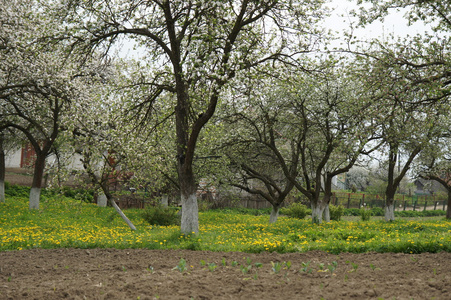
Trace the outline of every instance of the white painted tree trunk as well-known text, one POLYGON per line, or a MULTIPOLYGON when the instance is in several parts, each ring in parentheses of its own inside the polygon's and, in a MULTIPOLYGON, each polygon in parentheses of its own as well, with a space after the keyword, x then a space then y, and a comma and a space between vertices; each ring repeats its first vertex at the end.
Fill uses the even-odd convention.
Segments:
POLYGON ((320 203, 316 204, 312 204, 312 222, 315 224, 321 224, 323 219, 324 206, 323 208, 320 204, 320 203))
POLYGON ((182 194, 181 197, 182 206, 181 229, 182 234, 198 234, 199 229, 198 212, 198 206, 196 194, 195 192, 187 197, 182 194))
POLYGON ((393 221, 395 220, 394 211, 394 204, 392 203, 390 204, 386 204, 385 208, 385 220, 386 222, 393 221))
POLYGON ((40 196, 41 188, 33 187, 32 187, 30 191, 29 198, 29 209, 39 209, 40 201, 40 196))
POLYGON ((0 133, 0 203, 4 203, 5 201, 5 179, 6 169, 5 156, 5 152, 3 147, 4 141, 4 137, 3 133, 0 133))
POLYGON ((100 207, 106 207, 107 205, 107 198, 105 194, 103 193, 102 193, 98 195, 97 200, 97 205, 100 207))
POLYGON ((0 181, 0 203, 4 203, 5 201, 5 186, 4 181, 0 181))
POLYGON ((330 222, 331 218, 330 220, 330 209, 329 204, 326 204, 325 208, 324 209, 324 221, 326 222, 330 222))
POLYGON ((117 205, 113 199, 111 198, 109 199, 112 206, 113 206, 116 211, 126 223, 131 229, 132 230, 136 230, 136 228, 133 224, 126 216, 122 211, 117 205))
POLYGON ((168 195, 166 194, 162 196, 161 201, 161 205, 166 208, 168 207, 168 203, 169 203, 168 199, 168 195))
POLYGON ((270 216, 269 223, 275 223, 277 221, 279 213, 279 207, 277 207, 273 206, 272 209, 270 216))

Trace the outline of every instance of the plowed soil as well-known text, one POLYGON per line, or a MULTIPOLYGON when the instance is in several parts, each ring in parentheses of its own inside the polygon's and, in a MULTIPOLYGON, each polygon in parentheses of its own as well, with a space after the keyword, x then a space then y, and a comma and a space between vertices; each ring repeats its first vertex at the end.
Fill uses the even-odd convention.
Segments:
POLYGON ((323 252, 294 253, 286 254, 270 253, 252 254, 233 252, 229 253, 180 250, 155 250, 133 249, 127 250, 105 249, 61 249, 51 250, 36 249, 30 250, 0 252, 0 299, 260 299, 451 299, 451 253, 396 254, 390 253, 341 254, 334 255, 323 252), (182 257, 186 262, 186 271, 180 263, 182 257), (277 267, 278 262, 282 267, 277 273, 272 269, 277 267))

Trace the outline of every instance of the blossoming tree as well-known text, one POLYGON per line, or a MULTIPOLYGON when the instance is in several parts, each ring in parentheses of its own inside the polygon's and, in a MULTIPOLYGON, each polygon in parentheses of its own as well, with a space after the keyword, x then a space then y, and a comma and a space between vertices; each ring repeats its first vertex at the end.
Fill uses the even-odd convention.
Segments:
POLYGON ((107 51, 123 37, 133 38, 137 44, 144 49, 146 57, 142 59, 144 68, 150 69, 151 76, 140 83, 151 88, 145 101, 149 108, 165 94, 174 94, 172 106, 175 116, 175 141, 177 170, 182 204, 182 217, 181 232, 186 233, 198 232, 198 208, 196 196, 197 184, 193 168, 196 146, 200 132, 214 115, 224 87, 239 73, 271 60, 290 60, 292 56, 303 50, 306 34, 315 32, 311 27, 322 13, 321 6, 323 1, 313 0, 296 2, 271 0, 259 1, 244 0, 231 2, 217 1, 119 1, 99 0, 93 1, 63 0, 59 9, 68 11, 64 20, 68 24, 67 35, 75 37, 76 43, 85 49, 101 48, 107 51))

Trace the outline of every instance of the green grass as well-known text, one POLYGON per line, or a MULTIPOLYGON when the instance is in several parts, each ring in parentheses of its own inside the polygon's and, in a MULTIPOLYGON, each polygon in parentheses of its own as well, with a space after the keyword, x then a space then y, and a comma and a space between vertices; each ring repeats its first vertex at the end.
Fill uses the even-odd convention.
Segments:
POLYGON ((347 252, 398 252, 411 253, 451 251, 451 221, 442 217, 414 218, 398 218, 395 222, 387 223, 377 216, 366 222, 361 222, 359 217, 345 217, 339 222, 335 221, 314 226, 308 218, 301 220, 281 216, 276 224, 268 224, 269 216, 240 213, 224 212, 219 210, 202 212, 199 216, 200 230, 199 235, 181 235, 179 226, 149 226, 141 217, 140 210, 131 209, 124 211, 138 229, 134 232, 130 230, 112 208, 103 208, 77 200, 56 195, 47 197, 41 203, 41 210, 29 212, 27 198, 21 197, 7 197, 6 203, 0 204, 0 251, 39 248, 57 248, 64 247, 87 248, 117 248, 184 249, 218 251, 271 252, 303 252, 313 250, 320 250, 334 253, 347 252))

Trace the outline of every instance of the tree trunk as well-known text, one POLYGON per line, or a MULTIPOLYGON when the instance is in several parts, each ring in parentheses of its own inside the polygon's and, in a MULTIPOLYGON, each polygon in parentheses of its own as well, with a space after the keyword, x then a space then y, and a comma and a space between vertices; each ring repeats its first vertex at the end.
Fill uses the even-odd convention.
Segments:
POLYGON ((34 169, 33 180, 30 192, 29 199, 29 209, 39 209, 40 201, 40 197, 42 181, 45 167, 45 162, 46 156, 41 154, 38 154, 36 158, 34 169))
POLYGON ((446 219, 451 219, 451 188, 448 188, 448 195, 447 208, 446 219))
POLYGON ((279 207, 278 205, 274 205, 273 204, 272 209, 270 216, 269 223, 275 223, 277 221, 279 213, 279 207))
POLYGON ((386 199, 385 206, 384 205, 385 216, 385 220, 386 222, 390 222, 395 220, 394 211, 394 200, 396 192, 397 187, 398 186, 393 183, 393 180, 388 183, 385 195, 386 199), (391 184, 389 183, 392 182, 391 184))
POLYGON ((198 234, 199 230, 198 211, 198 206, 196 192, 194 192, 187 195, 183 193, 181 195, 182 210, 181 225, 181 232, 184 234, 198 234))
POLYGON ((323 201, 322 199, 322 204, 324 207, 324 213, 323 211, 324 217, 324 221, 326 222, 330 222, 330 213, 329 204, 331 199, 332 193, 332 178, 334 177, 329 174, 331 173, 327 173, 325 183, 323 201))
POLYGON ((385 216, 385 220, 386 222, 393 221, 395 220, 394 211, 394 202, 393 198, 388 198, 386 201, 385 208, 384 206, 385 216))
POLYGON ((5 201, 5 177, 6 173, 5 160, 5 153, 3 147, 3 140, 0 135, 0 203, 4 203, 5 201))
POLYGON ((324 211, 324 221, 326 222, 330 222, 331 218, 330 220, 330 209, 329 204, 328 202, 325 206, 324 211))
POLYGON ((133 224, 126 216, 115 202, 112 196, 109 192, 107 187, 103 184, 101 184, 101 186, 103 193, 108 200, 114 208, 116 211, 130 228, 132 230, 136 230, 136 228, 133 224))
POLYGON ((107 202, 108 200, 105 194, 104 193, 100 193, 97 198, 97 205, 100 207, 105 207, 107 206, 107 202))
POLYGON ((315 224, 321 224, 323 219, 323 214, 325 209, 325 205, 320 201, 316 202, 317 203, 312 202, 312 223, 315 224))
POLYGON ((0 203, 4 203, 5 201, 5 182, 4 180, 0 180, 0 203))
POLYGON ((162 195, 161 200, 161 205, 166 208, 167 208, 169 203, 168 198, 169 198, 167 194, 163 194, 165 195, 162 195))
POLYGON ((112 196, 109 191, 108 184, 108 177, 104 177, 103 175, 99 178, 94 172, 92 169, 88 168, 88 161, 90 160, 84 160, 83 162, 83 166, 85 170, 88 174, 91 179, 91 180, 94 185, 98 185, 102 190, 103 192, 101 195, 103 194, 108 200, 114 208, 116 211, 130 228, 132 230, 136 230, 136 228, 133 224, 126 216, 115 202, 112 196), (105 179, 104 181, 102 180, 105 179))
POLYGON ((133 224, 126 216, 115 202, 112 197, 107 197, 112 205, 116 211, 126 223, 131 229, 135 231, 136 229, 136 228, 133 224))
POLYGON ((194 148, 187 147, 188 150, 191 150, 189 156, 185 156, 183 149, 178 149, 179 156, 178 165, 178 172, 180 187, 180 192, 182 208, 181 219, 181 233, 186 234, 198 234, 199 230, 198 209, 197 194, 196 196, 197 186, 195 182, 192 167, 192 153, 194 153, 194 148))

